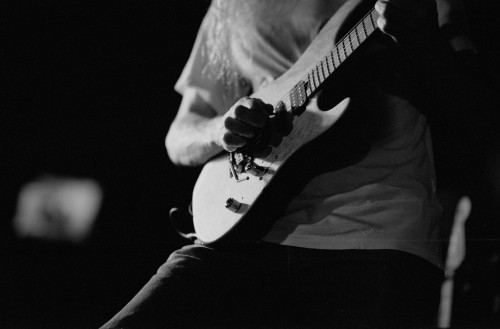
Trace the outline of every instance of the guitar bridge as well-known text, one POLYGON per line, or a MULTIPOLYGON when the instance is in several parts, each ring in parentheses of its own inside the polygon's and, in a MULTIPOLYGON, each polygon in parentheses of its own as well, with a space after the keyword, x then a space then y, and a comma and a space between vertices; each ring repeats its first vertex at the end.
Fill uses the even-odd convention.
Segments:
POLYGON ((243 153, 237 152, 229 152, 229 172, 230 178, 235 178, 236 181, 239 182, 250 179, 248 175, 244 178, 240 178, 240 175, 244 173, 247 174, 258 177, 262 177, 267 171, 267 169, 261 166, 257 165, 254 161, 254 157, 243 153))
MULTIPOLYGON (((239 175, 245 172, 245 167, 248 162, 248 157, 241 153, 232 151, 234 152, 229 152, 229 172, 230 178, 234 178, 237 182, 239 182, 250 179, 248 177, 244 179, 239 179, 239 175)), ((252 161, 252 159, 249 160, 252 161)))

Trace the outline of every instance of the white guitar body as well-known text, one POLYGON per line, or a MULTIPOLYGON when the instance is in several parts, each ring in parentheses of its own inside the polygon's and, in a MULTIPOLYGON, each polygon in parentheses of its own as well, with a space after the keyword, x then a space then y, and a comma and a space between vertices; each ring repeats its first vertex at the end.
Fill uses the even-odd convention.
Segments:
MULTIPOLYGON (((223 240, 246 239, 240 237, 247 233, 252 225, 264 225, 259 217, 267 217, 254 209, 264 206, 273 207, 272 198, 267 192, 276 178, 280 176, 281 168, 290 157, 298 150, 331 128, 339 119, 349 106, 351 100, 347 98, 328 111, 320 110, 317 105, 317 99, 315 95, 308 100, 305 111, 299 116, 294 117, 293 130, 266 158, 255 158, 255 164, 265 169, 259 176, 244 172, 234 177, 231 173, 227 154, 213 159, 204 166, 194 187, 192 204, 193 208, 193 223, 198 238, 203 242, 208 244, 223 240), (228 200, 233 201, 233 206, 227 206, 228 200)), ((362 0, 348 2, 331 18, 301 57, 288 71, 275 81, 251 96, 270 104, 276 104, 300 81, 304 79, 304 73, 324 58, 325 52, 334 45, 340 26, 351 12, 362 0)))
MULTIPOLYGON (((213 159, 205 165, 195 185, 193 196, 193 218, 195 230, 199 239, 205 243, 211 243, 220 239, 234 228, 253 205, 258 204, 257 200, 263 193, 267 185, 272 182, 283 164, 296 150, 328 129, 336 122, 345 110, 349 102, 347 98, 330 111, 324 112, 314 107, 315 102, 309 105, 303 116, 309 116, 311 120, 294 120, 294 128, 291 134, 286 138, 282 142, 268 157, 254 160, 256 164, 267 169, 264 175, 259 177, 246 173, 239 175, 239 180, 230 177, 230 173, 227 155, 213 159), (230 197, 240 204, 238 211, 234 212, 226 208, 226 202, 230 197)), ((267 98, 262 98, 265 102, 267 98)))

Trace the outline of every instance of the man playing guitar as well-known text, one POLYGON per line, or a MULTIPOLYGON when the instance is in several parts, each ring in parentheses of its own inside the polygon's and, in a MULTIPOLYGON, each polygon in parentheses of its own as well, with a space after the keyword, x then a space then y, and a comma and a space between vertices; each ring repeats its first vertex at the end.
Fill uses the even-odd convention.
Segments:
MULTIPOLYGON (((457 51, 472 47, 462 26, 462 7, 458 0, 241 0, 213 0, 201 26, 190 57, 175 87, 184 96, 166 139, 167 152, 175 165, 204 165, 222 152, 234 156, 265 135, 255 156, 264 158, 283 145, 299 126, 298 120, 315 121, 313 127, 323 127, 323 114, 343 107, 342 119, 310 142, 315 152, 308 152, 309 144, 301 145, 294 156, 286 159, 301 168, 278 188, 284 190, 296 180, 305 180, 272 220, 269 230, 255 242, 212 243, 203 239, 174 252, 151 280, 128 305, 102 328, 198 327, 259 328, 395 327, 402 328, 432 326, 439 301, 442 266, 438 233, 440 210, 435 193, 436 186, 430 133, 425 113, 431 111, 433 82, 443 78, 440 67, 457 51), (294 105, 275 105, 273 95, 284 85, 295 86, 294 76, 307 77, 301 82, 311 104, 304 113, 294 113, 294 105), (314 61, 318 49, 330 50, 327 40, 337 42, 367 11, 368 19, 355 26, 356 34, 318 65, 314 61), (452 25, 459 32, 448 38, 441 37, 440 27, 452 25), (323 79, 345 60, 343 68, 323 85, 323 79), (316 64, 312 75, 300 68, 316 64), (335 163, 338 158, 350 160, 339 165, 335 163), (368 40, 372 30, 382 31, 368 40), (351 60, 345 58, 359 46, 351 60), (311 86, 321 86, 315 94, 311 86)), ((234 176, 246 174, 237 161, 231 158, 223 175, 211 178, 217 181, 229 180, 238 186, 234 176)), ((195 219, 210 220, 214 213, 197 209, 194 199, 195 219)), ((226 204, 228 213, 242 211, 226 204)), ((256 182, 268 179, 257 174, 256 182)), ((203 191, 201 198, 212 196, 203 191)))

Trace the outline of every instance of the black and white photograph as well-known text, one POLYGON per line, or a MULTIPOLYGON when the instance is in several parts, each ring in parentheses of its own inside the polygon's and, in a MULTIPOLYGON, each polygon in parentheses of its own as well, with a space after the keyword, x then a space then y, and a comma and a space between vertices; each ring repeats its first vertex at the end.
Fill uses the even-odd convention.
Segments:
POLYGON ((114 329, 215 328, 247 329, 500 328, 500 27, 496 0, 101 0, 5 0, 0 3, 0 107, 1 165, 0 196, 0 327, 7 329, 114 329))

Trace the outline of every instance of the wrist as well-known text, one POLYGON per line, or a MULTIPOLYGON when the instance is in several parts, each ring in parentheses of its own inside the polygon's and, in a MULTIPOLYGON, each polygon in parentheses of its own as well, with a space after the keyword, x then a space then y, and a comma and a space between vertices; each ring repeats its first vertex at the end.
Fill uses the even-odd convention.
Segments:
POLYGON ((223 138, 224 132, 224 116, 218 116, 211 119, 211 124, 210 135, 208 139, 209 141, 210 147, 214 149, 217 152, 221 152, 224 148, 223 138))

